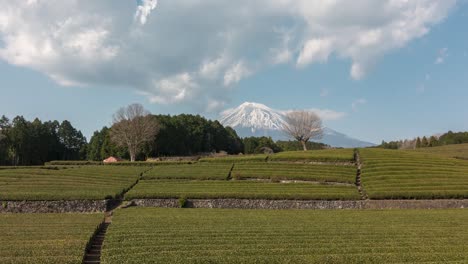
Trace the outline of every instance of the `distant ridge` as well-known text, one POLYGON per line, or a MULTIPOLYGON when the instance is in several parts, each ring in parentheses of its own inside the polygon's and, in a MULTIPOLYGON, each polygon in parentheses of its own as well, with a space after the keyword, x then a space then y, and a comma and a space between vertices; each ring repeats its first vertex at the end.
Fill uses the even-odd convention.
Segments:
MULTIPOLYGON (((240 137, 261 136, 269 136, 276 140, 288 140, 287 136, 281 131, 285 121, 284 116, 285 112, 273 109, 263 104, 252 102, 245 102, 237 107, 225 110, 220 115, 220 122, 225 126, 229 126, 236 130, 240 137)), ((363 147, 374 146, 375 144, 363 141, 353 138, 329 128, 325 127, 323 138, 318 141, 329 145, 333 147, 343 147, 347 148, 356 147, 363 147)))

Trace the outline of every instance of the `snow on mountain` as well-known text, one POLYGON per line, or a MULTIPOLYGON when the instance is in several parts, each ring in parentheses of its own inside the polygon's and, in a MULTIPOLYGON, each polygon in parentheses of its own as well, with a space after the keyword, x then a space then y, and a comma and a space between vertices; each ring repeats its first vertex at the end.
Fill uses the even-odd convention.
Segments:
MULTIPOLYGON (((220 122, 225 126, 229 126, 235 129, 240 137, 261 136, 269 136, 276 140, 288 140, 287 136, 282 132, 282 128, 285 123, 284 117, 285 111, 275 110, 263 104, 251 102, 246 102, 235 108, 228 109, 222 112, 220 118, 220 122)), ((355 139, 329 128, 325 127, 322 139, 317 141, 327 144, 334 147, 363 147, 372 146, 375 144, 355 139)))
POLYGON ((228 109, 222 112, 220 121, 223 125, 228 126, 235 128, 241 127, 242 128, 250 128, 254 134, 258 130, 264 129, 273 130, 281 130, 285 122, 282 113, 266 106, 262 104, 249 102, 245 102, 236 108, 228 109))

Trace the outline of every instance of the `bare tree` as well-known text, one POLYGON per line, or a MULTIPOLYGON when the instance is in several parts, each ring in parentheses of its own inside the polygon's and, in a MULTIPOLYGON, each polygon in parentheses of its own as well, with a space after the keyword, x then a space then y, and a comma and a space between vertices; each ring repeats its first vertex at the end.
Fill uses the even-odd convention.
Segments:
POLYGON ((318 115, 312 112, 308 111, 293 111, 286 114, 285 118, 286 124, 283 125, 283 131, 289 136, 301 142, 304 151, 308 150, 306 144, 310 139, 319 139, 322 137, 323 133, 322 121, 318 115))
POLYGON ((151 116, 149 111, 145 110, 143 106, 139 104, 133 104, 126 107, 121 108, 113 115, 113 124, 110 131, 111 140, 119 146, 127 147, 130 155, 131 161, 135 161, 136 156, 139 152, 144 144, 145 143, 154 140, 159 130, 159 126, 157 120, 152 116, 151 116))

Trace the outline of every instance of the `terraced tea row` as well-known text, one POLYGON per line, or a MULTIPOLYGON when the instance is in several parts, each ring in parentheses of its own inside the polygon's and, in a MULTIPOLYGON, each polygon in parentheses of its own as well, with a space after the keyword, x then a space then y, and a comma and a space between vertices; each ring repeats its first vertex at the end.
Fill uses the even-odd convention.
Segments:
POLYGON ((0 200, 59 200, 102 199, 115 197, 134 184, 142 172, 148 169, 144 167, 85 166, 81 167, 56 169, 26 168, 7 170, 0 170, 0 200))
POLYGON ((181 209, 132 208, 116 211, 112 224, 107 233, 103 248, 102 263, 110 264, 117 263, 271 263, 450 263, 465 263, 468 259, 468 210, 427 210, 345 211, 272 210, 181 209))
POLYGON ((353 149, 326 149, 322 150, 302 151, 297 151, 281 152, 269 155, 256 155, 234 156, 220 157, 208 158, 204 158, 200 159, 200 162, 208 162, 212 163, 216 162, 221 163, 240 163, 259 162, 274 161, 297 162, 317 162, 340 163, 350 163, 354 162, 354 153, 353 149))
POLYGON ((291 162, 295 161, 304 162, 329 162, 333 163, 338 162, 354 162, 354 153, 353 149, 325 149, 323 150, 301 151, 280 152, 274 154, 269 157, 269 160, 274 161, 287 161, 291 162))
POLYGON ((216 164, 200 163, 196 163, 194 164, 171 165, 163 166, 157 166, 152 169, 144 174, 144 179, 187 179, 210 180, 227 180, 231 170, 233 164, 227 163, 216 164))
POLYGON ((81 263, 86 245, 95 230, 103 218, 102 214, 0 214, 0 263, 7 264, 32 263, 45 264, 81 263))
POLYGON ((362 149, 360 151, 363 163, 362 176, 362 183, 368 195, 372 199, 394 199, 403 198, 408 199, 412 198, 421 199, 448 198, 468 198, 468 162, 460 160, 445 158, 430 154, 420 153, 412 151, 403 151, 372 149, 362 149))
POLYGON ((438 155, 443 157, 454 158, 465 160, 468 160, 468 144, 455 144, 453 145, 449 145, 436 147, 420 148, 416 150, 417 152, 433 154, 438 155))
POLYGON ((227 180, 229 176, 236 179, 260 179, 283 180, 298 180, 311 181, 330 182, 355 183, 356 168, 353 166, 338 166, 322 164, 302 164, 280 163, 240 163, 236 164, 222 163, 196 163, 194 164, 163 166, 158 166, 145 173, 143 179, 147 180, 156 179, 180 179, 203 180, 227 180))
POLYGON ((236 164, 232 172, 231 176, 236 179, 244 179, 248 178, 282 180, 299 180, 310 181, 329 182, 354 183, 356 175, 356 166, 339 166, 320 164, 321 165, 311 164, 301 164, 279 163, 272 163, 248 164, 236 164))
POLYGON ((156 180, 143 180, 125 195, 125 199, 148 198, 177 198, 181 197, 206 199, 211 198, 215 199, 222 198, 257 199, 296 199, 305 200, 309 199, 318 200, 354 200, 359 199, 359 195, 354 185, 334 185, 311 183, 277 183, 254 181, 180 181, 174 180, 170 181, 156 180))

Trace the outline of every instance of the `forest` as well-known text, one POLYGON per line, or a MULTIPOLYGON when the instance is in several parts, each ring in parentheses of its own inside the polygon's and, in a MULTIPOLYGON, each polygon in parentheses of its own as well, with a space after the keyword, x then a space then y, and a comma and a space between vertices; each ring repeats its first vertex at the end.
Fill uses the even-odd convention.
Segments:
MULTIPOLYGON (((0 120, 0 166, 11 165, 15 166, 40 165, 53 160, 87 160, 100 161, 110 156, 114 156, 129 159, 127 148, 117 146, 111 139, 110 134, 111 128, 106 127, 94 132, 88 143, 85 136, 67 120, 60 122, 56 120, 43 122, 37 118, 31 122, 19 115, 11 120, 3 115, 0 120)), ((237 135, 236 131, 229 127, 225 127, 217 121, 208 120, 202 116, 196 115, 180 114, 182 115, 153 115, 159 125, 159 130, 155 140, 145 144, 138 156, 137 160, 145 160, 150 157, 182 156, 206 154, 223 151, 229 154, 252 154, 261 153, 267 148, 275 152, 295 150, 299 150, 303 147, 296 141, 275 141, 269 137, 253 137, 241 138, 237 135)), ((324 144, 312 142, 307 142, 308 149, 316 149, 327 148, 324 144)))

